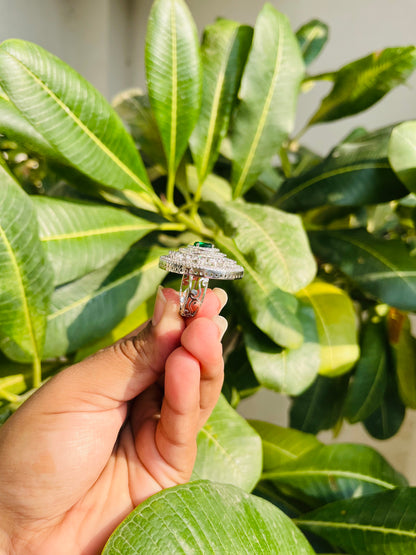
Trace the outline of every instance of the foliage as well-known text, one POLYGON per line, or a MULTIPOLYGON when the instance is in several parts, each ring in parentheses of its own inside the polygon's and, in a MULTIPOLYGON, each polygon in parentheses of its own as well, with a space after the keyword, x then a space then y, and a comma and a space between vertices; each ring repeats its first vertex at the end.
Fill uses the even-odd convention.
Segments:
POLYGON ((324 78, 334 84, 305 128, 362 112, 407 78, 416 66, 416 47, 387 48, 326 74, 310 75, 305 72, 327 42, 328 28, 315 19, 294 33, 285 17, 268 3, 261 10, 254 28, 221 18, 206 28, 200 46, 194 23, 184 0, 156 0, 151 12, 146 43, 147 93, 136 89, 119 93, 112 106, 72 68, 38 46, 21 40, 8 40, 0 45, 0 264, 0 421, 4 421, 49 375, 128 333, 148 318, 157 284, 177 284, 157 266, 160 254, 196 240, 212 241, 246 269, 243 281, 226 284, 230 299, 225 311, 230 324, 225 339, 226 378, 220 403, 198 437, 198 455, 192 482, 160 493, 136 509, 112 536, 104 553, 199 551, 313 553, 299 528, 318 552, 379 553, 414 552, 415 492, 381 455, 368 447, 350 444, 325 446, 313 435, 324 429, 339 428, 344 418, 353 423, 362 422, 371 435, 385 439, 398 432, 407 408, 416 408, 416 340, 412 335, 409 317, 416 307, 415 215, 416 167, 416 122, 407 122, 373 131, 357 128, 323 158, 301 144, 302 132, 292 137, 298 94, 324 78), (291 429, 256 421, 248 423, 234 411, 240 400, 263 387, 292 396, 291 429))

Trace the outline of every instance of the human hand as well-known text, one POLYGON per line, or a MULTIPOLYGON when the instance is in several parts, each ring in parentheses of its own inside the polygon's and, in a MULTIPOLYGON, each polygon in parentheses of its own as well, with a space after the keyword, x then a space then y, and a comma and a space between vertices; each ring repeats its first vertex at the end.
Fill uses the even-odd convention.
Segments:
POLYGON ((223 379, 223 365, 221 339, 226 327, 225 319, 217 315, 227 300, 223 290, 208 291, 201 309, 193 319, 185 322, 178 312, 178 292, 160 288, 156 300, 153 320, 123 340, 64 370, 41 388, 0 428, 0 546, 6 555, 86 555, 99 553, 114 528, 140 503, 162 489, 189 481, 196 456, 196 437, 217 402, 223 379))

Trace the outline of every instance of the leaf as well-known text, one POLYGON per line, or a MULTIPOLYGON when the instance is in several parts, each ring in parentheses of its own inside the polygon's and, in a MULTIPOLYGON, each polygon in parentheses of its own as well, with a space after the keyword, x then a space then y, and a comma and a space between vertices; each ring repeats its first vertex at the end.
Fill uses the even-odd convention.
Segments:
POLYGON ((268 422, 264 422, 256 420, 250 420, 249 423, 257 432, 261 437, 263 449, 263 472, 270 472, 284 464, 304 455, 309 451, 320 445, 319 441, 313 434, 306 434, 297 430, 282 427, 268 422))
POLYGON ((416 192, 416 121, 407 121, 395 127, 392 132, 389 147, 389 162, 399 178, 411 192, 416 192))
POLYGON ((205 28, 201 50, 202 72, 202 93, 201 108, 198 121, 191 136, 190 143, 191 150, 198 172, 199 182, 203 183, 206 177, 210 173, 218 155, 221 143, 227 133, 232 109, 236 99, 241 77, 251 43, 252 37, 252 28, 226 19, 219 19, 213 24, 205 28))
POLYGON ((361 336, 361 347, 360 345, 361 356, 357 364, 348 392, 345 403, 344 413, 350 423, 354 423, 364 420, 374 412, 379 406, 386 390, 387 378, 388 353, 386 347, 386 335, 384 327, 384 323, 375 323, 369 322, 362 325, 361 336))
POLYGON ((289 21, 270 4, 265 4, 258 17, 254 31, 253 43, 243 75, 239 95, 240 103, 234 117, 231 140, 232 144, 232 175, 231 180, 235 199, 249 189, 263 170, 268 166, 273 155, 278 152, 283 142, 293 129, 298 92, 304 69, 302 58, 297 41, 290 27, 289 21))
POLYGON ((271 504, 257 497, 246 493, 232 485, 218 484, 206 481, 197 481, 164 490, 139 505, 115 531, 104 548, 103 555, 111 555, 126 553, 130 555, 148 553, 164 555, 168 553, 234 553, 252 555, 264 553, 308 555, 314 553, 302 534, 282 512, 271 504))
POLYGON ((341 416, 343 404, 347 389, 348 380, 348 376, 344 375, 334 378, 329 378, 319 375, 312 386, 301 395, 293 399, 290 411, 290 427, 309 433, 315 434, 322 430, 326 430, 335 426, 341 416))
POLYGON ((143 164, 131 138, 124 128, 120 119, 101 94, 76 72, 66 64, 42 48, 30 42, 14 39, 2 43, 0 47, 0 82, 15 105, 36 130, 76 169, 102 185, 121 190, 128 189, 137 193, 149 193, 143 197, 155 196, 148 180, 143 164))
POLYGON ((400 326, 399 334, 397 340, 390 339, 390 341, 395 362, 398 390, 403 403, 409 408, 416 409, 416 340, 411 333, 411 324, 408 316, 403 315, 403 319, 400 326))
POLYGON ((362 555, 366 554, 381 555, 410 555, 416 553, 416 488, 407 487, 359 498, 334 502, 298 518, 296 522, 301 528, 318 534, 352 555, 362 555))
POLYGON ((283 210, 294 211, 304 211, 321 206, 358 206, 383 203, 400 198, 408 194, 407 190, 397 178, 391 168, 387 157, 388 153, 388 146, 391 133, 391 126, 380 130, 355 137, 343 142, 330 152, 328 157, 307 171, 285 181, 274 198, 274 204, 283 210))
POLYGON ((399 486, 407 485, 406 479, 391 467, 387 461, 375 450, 365 445, 351 444, 320 445, 300 457, 264 474, 263 478, 271 480, 277 485, 282 485, 293 491, 297 491, 313 500, 318 504, 323 504, 340 499, 363 496, 399 486))
POLYGON ((158 130, 156 121, 152 112, 148 95, 143 93, 141 89, 129 89, 118 94, 112 102, 114 108, 121 118, 126 124, 131 134, 143 156, 151 163, 158 164, 161 168, 166 169, 166 158, 164 154, 161 138, 158 130))
POLYGON ((350 229, 339 231, 313 231, 309 235, 314 253, 324 261, 335 265, 355 282, 358 287, 371 296, 391 306, 404 310, 416 310, 416 261, 402 241, 397 239, 389 240, 384 240, 376 238, 362 229, 350 229))
POLYGON ((32 199, 37 212, 40 230, 40 238, 55 272, 55 285, 69 282, 102 266, 113 259, 122 257, 132 244, 151 231, 157 228, 156 224, 133 215, 123 210, 107 206, 74 200, 53 198, 37 196, 32 199))
POLYGON ((308 65, 318 56, 328 39, 328 26, 324 23, 316 19, 314 19, 303 25, 296 33, 296 37, 298 41, 305 64, 308 65))
POLYGON ((207 479, 218 482, 232 484, 248 492, 252 490, 260 477, 262 469, 262 456, 261 441, 259 436, 241 415, 235 411, 221 395, 217 404, 209 419, 198 435, 197 441, 198 449, 197 456, 191 480, 202 479, 207 479))
POLYGON ((316 377, 320 364, 320 352, 321 348, 318 341, 318 337, 313 309, 300 302, 297 316, 302 324, 304 340, 301 346, 296 349, 283 349, 274 343, 265 335, 253 326, 246 326, 244 330, 244 337, 248 356, 256 378, 262 386, 288 395, 299 395, 310 386, 316 377))
POLYGON ((39 133, 22 115, 10 101, 0 96, 0 132, 26 149, 33 151, 50 158, 59 159, 59 155, 53 148, 39 133))
POLYGON ((260 387, 249 362, 247 356, 244 346, 241 344, 233 349, 228 356, 225 365, 225 375, 223 393, 232 406, 236 407, 241 400, 254 394, 260 387), (228 396, 224 393, 227 392, 228 396))
POLYGON ((316 281, 298 293, 298 298, 312 307, 315 313, 318 335, 321 348, 321 363, 319 369, 320 374, 331 377, 337 376, 346 372, 355 364, 359 356, 359 348, 357 342, 357 336, 354 307, 348 295, 339 288, 324 282, 316 281))
POLYGON ((306 286, 314 278, 316 271, 316 264, 310 249, 306 235, 299 217, 278 210, 272 207, 249 203, 240 200, 218 204, 211 203, 205 207, 209 213, 222 228, 225 234, 233 239, 240 252, 244 255, 254 269, 271 280, 274 285, 285 291, 293 293, 306 286))
POLYGON ((309 125, 331 121, 358 113, 368 108, 377 102, 394 87, 405 82, 416 66, 416 46, 389 48, 368 55, 345 66, 335 73, 333 77, 334 82, 333 87, 329 94, 323 99, 320 107, 310 120, 309 125))
POLYGON ((0 163, 0 296, 0 324, 1 348, 7 352, 7 346, 11 341, 21 352, 21 362, 34 361, 34 382, 40 381, 40 369, 39 362, 42 352, 47 312, 52 288, 52 270, 45 257, 38 235, 38 228, 35 211, 29 198, 23 191, 2 163, 0 163))
POLYGON ((156 119, 168 163, 168 173, 174 175, 187 146, 189 138, 198 117, 200 102, 201 76, 199 46, 195 24, 184 0, 155 0, 148 21, 146 41, 146 71, 150 102, 156 119))
MULTIPOLYGON (((231 189, 228 181, 215 174, 211 174, 206 177, 201 190, 201 197, 202 201, 211 202, 215 203, 220 202, 231 201, 232 198, 231 189)), ((187 183, 189 191, 195 195, 198 188, 199 180, 197 173, 196 167, 190 164, 186 165, 186 171, 187 183)))
POLYGON ((84 345, 101 337, 110 331, 131 311, 153 294, 156 287, 162 280, 165 274, 158 270, 159 256, 167 252, 157 247, 150 249, 136 246, 120 261, 112 262, 78 280, 58 288, 52 296, 51 307, 47 325, 44 353, 45 358, 60 356, 75 351, 84 345))

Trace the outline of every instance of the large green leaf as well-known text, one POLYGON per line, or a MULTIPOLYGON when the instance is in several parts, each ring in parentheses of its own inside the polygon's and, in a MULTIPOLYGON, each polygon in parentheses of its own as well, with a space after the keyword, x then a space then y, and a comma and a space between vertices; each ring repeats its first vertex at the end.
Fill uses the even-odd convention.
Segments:
POLYGON ((141 554, 163 555, 177 553, 222 553, 255 555, 265 553, 272 553, 278 555, 307 555, 315 553, 299 530, 282 512, 271 504, 255 496, 248 494, 232 485, 218 484, 206 481, 196 481, 165 490, 153 496, 137 507, 115 531, 104 548, 103 555, 126 554, 130 555, 141 554))
POLYGON ((339 231, 314 231, 309 234, 313 250, 322 260, 333 264, 346 274, 365 292, 378 299, 394 307, 405 310, 416 310, 416 260, 402 241, 398 240, 384 240, 376 238, 362 229, 350 229, 339 231))
POLYGON ((305 64, 308 65, 318 56, 328 39, 328 26, 324 23, 316 19, 313 19, 299 28, 296 34, 305 64))
POLYGON ((199 433, 197 441, 198 449, 197 456, 193 472, 192 479, 209 479, 216 482, 232 484, 246 491, 250 492, 258 481, 262 470, 262 454, 261 441, 259 436, 241 415, 237 413, 228 403, 222 395, 219 400, 213 412, 205 425, 199 433))
POLYGON ((53 289, 52 280, 52 271, 43 251, 38 235, 38 228, 35 211, 29 198, 23 191, 2 163, 0 164, 0 324, 1 348, 6 352, 10 343, 17 346, 22 352, 23 361, 33 360, 35 372, 34 377, 35 383, 39 386, 40 376, 40 366, 39 362, 42 352, 46 319, 50 297, 53 289))
POLYGON ((315 313, 317 329, 321 348, 319 373, 323 375, 333 377, 347 372, 355 363, 359 356, 359 348, 357 342, 357 336, 354 307, 350 298, 345 292, 331 284, 320 281, 316 281, 298 293, 298 298, 304 302, 311 305, 315 313))
POLYGON ((138 247, 131 249, 121 261, 109 263, 100 269, 55 290, 52 297, 50 313, 48 317, 44 353, 45 358, 60 356, 76 350, 82 346, 101 337, 110 331, 130 312, 137 306, 150 297, 165 274, 158 267, 159 256, 167 252, 157 247, 152 248, 138 247))
POLYGON ((336 426, 341 416, 343 404, 347 389, 348 380, 348 376, 344 375, 333 378, 329 378, 319 375, 313 385, 301 395, 295 398, 292 402, 290 413, 290 426, 302 431, 315 434, 322 430, 329 429, 336 426))
POLYGON ((241 101, 235 115, 232 132, 232 184, 235 197, 239 197, 252 186, 259 175, 269 164, 272 156, 276 153, 293 128, 299 86, 305 70, 299 46, 286 17, 278 12, 270 3, 264 5, 259 15, 255 26, 253 43, 243 75, 239 97, 241 101))
POLYGON ((15 106, 7 99, 0 97, 0 130, 1 134, 6 135, 8 139, 15 141, 21 146, 25 148, 54 159, 59 158, 58 154, 53 148, 35 128, 26 120, 15 106))
POLYGON ((249 363, 244 345, 241 343, 232 350, 226 359, 225 368, 225 376, 223 390, 224 395, 233 407, 238 406, 240 400, 252 395, 261 387, 258 382, 249 363))
POLYGON ((374 412, 379 406, 383 398, 387 382, 387 368, 389 355, 387 349, 387 339, 384 327, 384 323, 375 323, 369 322, 362 325, 361 336, 361 343, 360 347, 361 355, 356 367, 348 392, 345 403, 344 414, 352 424, 364 420, 374 412))
POLYGON ((276 286, 285 291, 295 293, 310 283, 316 272, 316 264, 310 249, 307 237, 302 225, 302 221, 296 216, 278 210, 273 207, 249 203, 238 200, 219 204, 210 203, 206 205, 207 210, 228 236, 233 238, 236 245, 257 272, 268 277, 276 286))
POLYGON ((32 198, 36 209, 39 223, 41 240, 55 272, 55 285, 69 282, 102 266, 111 260, 122 256, 132 244, 157 227, 155 223, 142 219, 123 210, 106 206, 74 200, 50 198, 37 196, 32 198))
POLYGON ((287 211, 303 211, 322 206, 358 206, 382 203, 405 196, 408 192, 393 172, 387 158, 391 126, 372 133, 361 134, 345 141, 332 150, 328 157, 320 163, 315 165, 309 170, 285 181, 279 190, 275 198, 275 205, 287 211))
POLYGON ((409 121, 401 124, 394 128, 392 132, 389 147, 389 159, 392 167, 402 181, 411 192, 416 192, 416 121, 409 121))
POLYGON ((218 156, 220 145, 227 132, 232 108, 234 104, 240 83, 241 76, 246 60, 252 37, 252 28, 229 20, 219 19, 212 25, 205 28, 201 51, 202 67, 203 71, 201 108, 198 121, 191 137, 190 144, 192 153, 198 172, 199 182, 203 183, 206 177, 210 172, 218 156))
POLYGON ((263 477, 273 481, 277 485, 284 486, 294 492, 298 491, 302 495, 314 500, 318 504, 323 504, 340 499, 362 496, 397 487, 407 485, 406 479, 391 467, 387 461, 375 450, 367 446, 356 444, 335 444, 331 445, 321 445, 309 451, 302 456, 281 466, 263 474, 263 477))
POLYGON ((112 103, 115 109, 127 126, 139 149, 147 162, 155 164, 166 170, 166 160, 161 139, 154 116, 152 112, 148 95, 143 93, 141 89, 129 89, 117 95, 112 103))
POLYGON ((0 82, 13 102, 23 115, 62 156, 75 168, 100 184, 117 189, 129 189, 137 193, 147 193, 143 198, 150 199, 149 195, 154 195, 142 162, 129 135, 124 128, 122 122, 103 96, 75 71, 59 59, 35 44, 20 40, 13 39, 3 42, 0 48, 0 82))
POLYGON ((404 404, 410 408, 416 409, 416 339, 412 336, 411 329, 411 324, 408 316, 403 315, 403 319, 401 323, 400 330, 396 341, 391 340, 392 349, 395 362, 396 371, 399 394, 404 404))
POLYGON ((406 80, 416 66, 416 46, 390 48, 370 54, 345 66, 333 74, 333 87, 330 93, 323 99, 320 107, 310 120, 309 125, 327 121, 331 121, 358 113, 372 106, 393 88, 406 80))
POLYGON ((352 555, 362 555, 366 554, 379 555, 409 555, 416 554, 416 488, 400 488, 395 490, 364 497, 334 502, 298 518, 296 522, 301 528, 319 535, 352 555))
POLYGON ((284 464, 300 457, 320 445, 319 441, 314 435, 301 432, 290 428, 286 428, 267 422, 255 420, 249 420, 251 425, 261 437, 263 449, 263 469, 265 473, 270 472, 284 464))
POLYGON ((173 179, 177 168, 187 146, 189 138, 198 117, 200 102, 201 76, 198 36, 194 22, 188 8, 183 0, 155 0, 149 17, 146 41, 146 73, 150 100, 155 118, 157 122, 168 163, 169 177, 173 179))
POLYGON ((265 387, 289 395, 299 395, 312 384, 318 372, 321 360, 320 355, 321 348, 319 343, 314 313, 312 308, 300 302, 297 315, 302 325, 304 338, 302 345, 296 349, 283 349, 274 343, 264 334, 254 326, 244 326, 244 338, 248 356, 255 375, 260 384, 265 387))

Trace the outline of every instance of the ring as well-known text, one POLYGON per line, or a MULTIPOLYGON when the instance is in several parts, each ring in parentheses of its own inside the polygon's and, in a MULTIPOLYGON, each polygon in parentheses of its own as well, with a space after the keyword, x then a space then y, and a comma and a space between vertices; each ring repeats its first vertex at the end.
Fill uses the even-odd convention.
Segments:
POLYGON ((229 258, 211 243, 198 241, 193 244, 175 251, 170 251, 168 255, 161 256, 159 262, 159 267, 165 270, 183 275, 180 290, 180 314, 185 317, 193 317, 198 311, 203 302, 208 285, 210 279, 218 279, 227 280, 242 279, 245 270, 233 260, 229 258))

